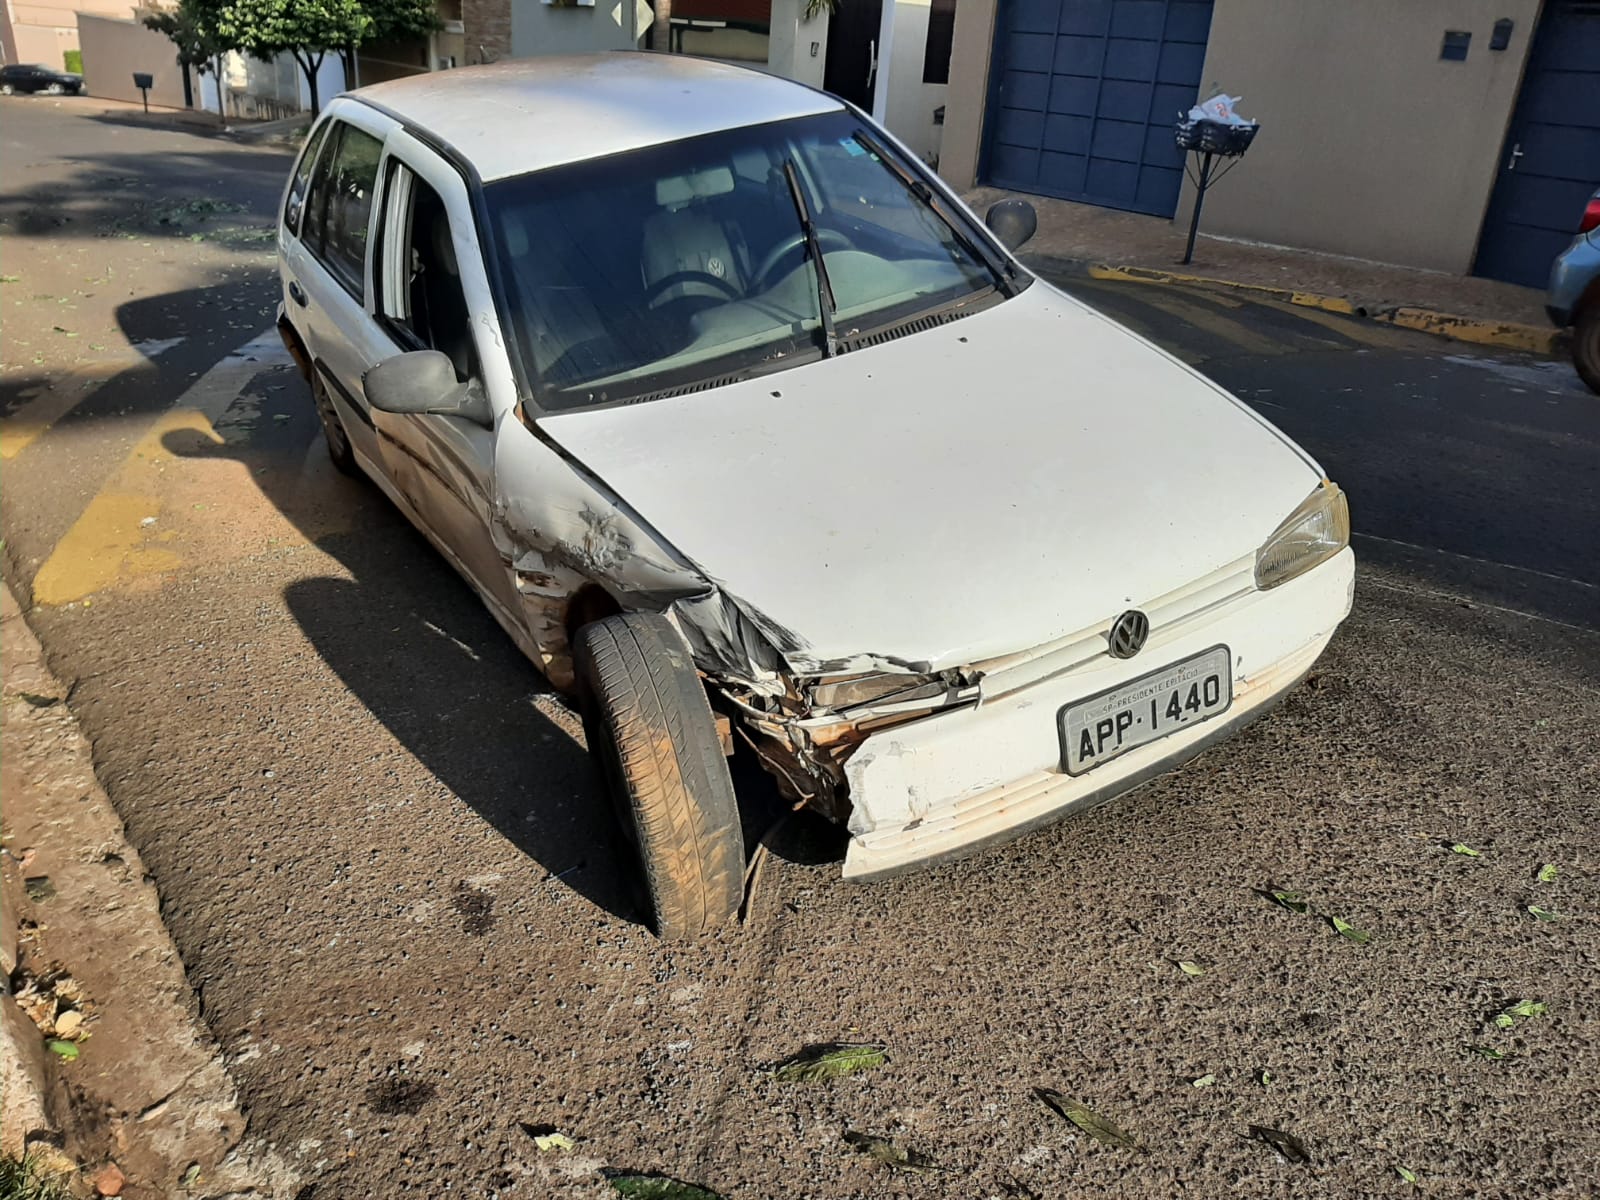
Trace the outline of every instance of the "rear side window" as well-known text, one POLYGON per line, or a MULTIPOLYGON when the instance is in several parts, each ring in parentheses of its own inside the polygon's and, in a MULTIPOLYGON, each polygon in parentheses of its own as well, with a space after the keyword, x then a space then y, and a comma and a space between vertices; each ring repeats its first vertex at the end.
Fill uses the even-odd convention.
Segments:
POLYGON ((330 122, 336 127, 312 172, 301 236, 308 250, 358 299, 364 299, 364 266, 368 232, 382 144, 376 137, 343 122, 330 122))
POLYGON ((284 215, 284 223, 291 233, 299 234, 301 217, 314 166, 333 122, 327 122, 318 128, 305 148, 295 170, 286 201, 284 215))

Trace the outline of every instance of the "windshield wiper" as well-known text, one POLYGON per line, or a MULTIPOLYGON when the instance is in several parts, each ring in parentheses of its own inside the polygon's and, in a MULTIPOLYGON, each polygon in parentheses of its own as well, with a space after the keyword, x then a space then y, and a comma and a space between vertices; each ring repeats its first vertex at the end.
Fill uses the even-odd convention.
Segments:
POLYGON ((855 141, 874 155, 896 178, 902 185, 935 213, 946 226, 962 247, 973 259, 983 264, 995 278, 996 285, 1008 295, 1016 295, 1015 268, 1009 261, 996 262, 996 256, 986 252, 962 229, 960 221, 946 209, 941 197, 925 182, 915 177, 864 131, 858 130, 853 136, 855 141))
POLYGON ((821 323, 825 339, 825 353, 827 357, 836 356, 839 350, 834 318, 836 307, 832 287, 823 258, 818 235, 805 198, 794 160, 791 156, 784 162, 784 171, 805 238, 809 256, 815 265, 821 323))

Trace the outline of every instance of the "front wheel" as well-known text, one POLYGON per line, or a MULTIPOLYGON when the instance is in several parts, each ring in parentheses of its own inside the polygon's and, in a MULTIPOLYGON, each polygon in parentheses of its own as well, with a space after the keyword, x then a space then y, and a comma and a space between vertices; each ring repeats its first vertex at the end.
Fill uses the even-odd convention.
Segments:
POLYGON ((0 95, 10 96, 14 94, 14 86, 8 83, 0 84, 0 95))
POLYGON ((1595 392, 1600 393, 1600 301, 1588 303, 1578 316, 1572 344, 1572 356, 1577 372, 1586 384, 1595 392))
POLYGON ((50 83, 45 90, 48 95, 60 95, 64 93, 64 87, 59 83, 50 83))
POLYGON ((665 618, 654 614, 632 613, 612 616, 581 628, 574 642, 574 666, 581 691, 589 749, 601 767, 624 836, 636 855, 656 933, 667 939, 691 937, 721 925, 736 913, 742 897, 743 841, 734 789, 706 694, 681 635, 665 618))

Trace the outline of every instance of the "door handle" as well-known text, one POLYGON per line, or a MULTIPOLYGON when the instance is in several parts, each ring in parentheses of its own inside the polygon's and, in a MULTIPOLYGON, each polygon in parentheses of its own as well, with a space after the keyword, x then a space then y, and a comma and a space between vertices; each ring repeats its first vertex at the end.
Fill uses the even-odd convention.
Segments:
POLYGON ((878 57, 875 38, 869 42, 869 58, 866 85, 869 89, 873 86, 878 65, 878 57))
POLYGON ((1526 153, 1520 148, 1520 143, 1516 143, 1511 151, 1506 168, 1508 170, 1515 170, 1518 160, 1526 153))
POLYGON ((288 284, 288 292, 292 300, 299 306, 304 307, 307 305, 308 301, 307 295, 299 283, 295 280, 291 279, 288 284))

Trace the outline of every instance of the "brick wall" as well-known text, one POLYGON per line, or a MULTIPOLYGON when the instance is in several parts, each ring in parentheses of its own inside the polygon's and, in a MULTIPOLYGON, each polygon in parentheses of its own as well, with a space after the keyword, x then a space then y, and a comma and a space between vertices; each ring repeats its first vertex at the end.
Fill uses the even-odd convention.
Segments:
POLYGON ((511 0, 460 0, 464 30, 465 56, 461 66, 472 65, 504 59, 511 57, 511 0))

